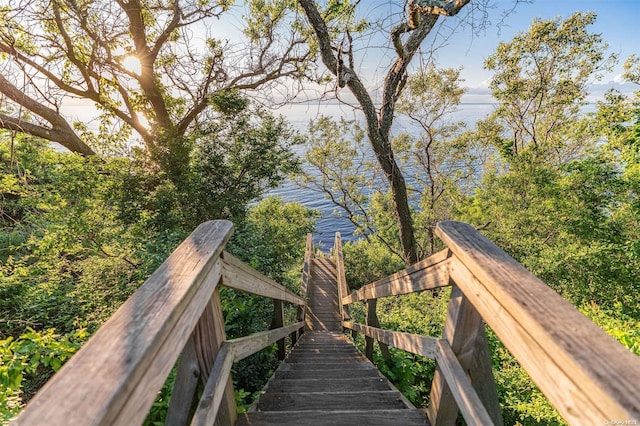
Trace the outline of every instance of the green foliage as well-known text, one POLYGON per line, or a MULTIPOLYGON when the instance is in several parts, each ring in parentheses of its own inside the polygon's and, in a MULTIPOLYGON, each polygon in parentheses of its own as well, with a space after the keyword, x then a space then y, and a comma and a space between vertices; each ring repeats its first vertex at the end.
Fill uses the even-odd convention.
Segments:
POLYGON ((228 246, 229 251, 253 267, 276 281, 286 285, 293 290, 299 289, 299 269, 304 255, 306 234, 313 232, 318 214, 298 203, 284 203, 281 199, 274 197, 267 197, 249 209, 245 219, 237 228, 228 246), (291 277, 290 272, 294 268, 296 277, 291 277))
POLYGON ((632 241, 638 241, 634 225, 636 221, 625 212, 625 204, 621 202, 629 192, 615 165, 598 158, 589 158, 568 163, 561 168, 539 166, 532 170, 512 163, 509 172, 500 176, 490 175, 463 211, 465 220, 478 224, 490 224, 484 233, 565 297, 577 304, 593 302, 610 308, 620 303, 628 310, 637 312, 636 298, 639 266, 632 241))
POLYGON ((563 20, 559 18, 547 21, 535 20, 528 32, 518 34, 512 41, 500 43, 495 53, 489 57, 485 63, 486 68, 495 72, 492 78, 490 88, 499 105, 490 119, 501 127, 500 138, 494 140, 494 145, 508 162, 516 156, 525 155, 531 163, 548 162, 558 164, 593 143, 592 134, 584 129, 580 119, 580 108, 585 102, 587 84, 597 77, 597 73, 608 68, 614 58, 605 56, 606 45, 599 34, 589 33, 588 28, 595 20, 595 14, 578 12, 563 20))
POLYGON ((215 110, 225 115, 232 115, 239 114, 246 110, 249 104, 249 102, 247 98, 241 95, 241 93, 237 90, 222 90, 217 92, 211 97, 210 102, 215 110))
POLYGON ((387 276, 404 268, 404 262, 401 257, 389 252, 387 248, 375 240, 368 242, 365 240, 355 240, 357 241, 347 242, 343 247, 343 252, 346 277, 348 285, 350 289, 357 289, 376 280, 387 276))
MULTIPOLYGON (((59 347, 66 348, 67 338, 53 333, 66 333, 69 337, 95 331, 135 290, 193 228, 187 227, 199 218, 185 201, 203 195, 194 190, 196 174, 187 178, 188 185, 178 186, 176 182, 150 173, 154 166, 141 159, 117 159, 98 161, 56 151, 37 141, 12 140, 5 138, 0 143, 0 193, 3 199, 0 212, 0 317, 3 321, 0 338, 11 344, 13 354, 18 336, 45 335, 51 355, 41 355, 46 365, 33 374, 27 369, 19 384, 12 366, 12 384, 0 406, 4 416, 12 416, 20 409, 21 401, 30 397, 50 375, 49 366, 57 369, 69 356, 54 352, 59 347), (86 326, 79 330, 78 322, 86 326)), ((284 204, 281 200, 270 198, 248 208, 235 203, 249 202, 248 197, 227 198, 228 205, 219 204, 220 210, 239 212, 235 217, 237 234, 227 248, 243 260, 296 290, 304 249, 304 236, 313 229, 316 214, 297 204, 284 204)), ((222 300, 229 336, 236 337, 267 329, 273 316, 273 303, 269 300, 227 290, 222 300)), ((260 389, 277 364, 272 347, 233 367, 236 388, 250 396, 260 389)), ((238 155, 247 153, 253 137, 256 158, 269 158, 271 147, 287 135, 279 136, 285 125, 282 120, 265 118, 262 124, 245 123, 244 139, 238 142, 238 155), (247 141, 247 150, 240 150, 241 141, 247 141)), ((148 424, 161 423, 166 413, 173 380, 171 376, 160 392, 147 419, 148 424)), ((244 193, 260 194, 265 188, 265 181, 282 179, 284 170, 277 170, 278 176, 267 176, 244 193)), ((280 161, 283 169, 297 167, 295 163, 286 165, 290 154, 283 149, 274 154, 274 159, 267 168, 280 161)), ((29 359, 35 354, 36 346, 24 344, 18 349, 29 359)), ((251 176, 271 173, 252 164, 251 176)), ((197 178, 205 182, 209 177, 203 174, 197 178)))
MULTIPOLYGON (((382 328, 437 337, 442 335, 447 306, 449 298, 449 291, 443 291, 435 295, 430 292, 415 293, 398 297, 390 297, 379 300, 377 312, 382 328)), ((427 407, 435 366, 435 361, 399 350, 391 350, 392 356, 390 360, 378 359, 378 365, 380 369, 412 403, 420 407, 427 407)))
POLYGON ((150 409, 148 414, 143 423, 144 426, 160 426, 164 425, 167 412, 169 407, 171 394, 177 373, 177 369, 175 366, 170 373, 165 383, 159 392, 155 400, 150 409))
POLYGON ((119 168, 119 161, 105 163, 57 152, 32 142, 24 143, 18 140, 12 154, 7 144, 0 145, 0 160, 5 166, 2 181, 12 186, 6 189, 12 200, 1 217, 3 246, 0 252, 0 296, 0 318, 21 320, 3 326, 3 334, 16 336, 24 332, 26 324, 39 328, 56 328, 60 333, 72 331, 77 317, 86 320, 91 330, 111 315, 117 305, 129 296, 141 278, 134 266, 138 260, 137 248, 132 242, 132 237, 118 221, 107 195, 111 190, 110 176, 119 168))
POLYGON ((611 309, 604 308, 594 303, 590 303, 580 307, 581 312, 587 316, 600 327, 634 353, 640 356, 640 319, 636 316, 629 315, 621 305, 615 306, 611 309))
POLYGON ((496 53, 487 60, 486 66, 496 72, 490 87, 499 102, 495 114, 479 125, 475 135, 489 147, 493 165, 485 165, 483 182, 458 212, 460 218, 486 228, 485 234, 574 304, 596 303, 605 308, 621 307, 638 315, 636 296, 639 282, 637 252, 637 181, 630 172, 638 161, 633 156, 632 126, 635 109, 631 101, 616 93, 609 93, 605 102, 600 103, 596 114, 584 114, 579 111, 586 97, 586 84, 610 64, 603 52, 606 46, 599 35, 590 33, 587 27, 595 21, 595 14, 576 13, 565 20, 535 21, 530 30, 499 46, 496 53))
POLYGON ((25 403, 25 397, 30 397, 34 392, 34 388, 45 382, 50 376, 61 368, 62 364, 74 354, 86 339, 88 335, 84 327, 62 336, 57 335, 53 329, 48 329, 38 332, 28 327, 25 333, 16 338, 8 337, 0 341, 0 420, 3 424, 16 415, 25 403))
POLYGON ((503 420, 506 425, 520 425, 524 426, 545 425, 563 425, 567 424, 530 378, 528 374, 490 331, 488 334, 490 351, 492 355, 492 363, 494 376, 502 409, 503 420))
POLYGON ((193 176, 191 193, 185 208, 192 210, 194 217, 191 223, 198 223, 209 217, 228 218, 240 218, 249 202, 261 196, 265 190, 278 186, 290 174, 299 170, 298 160, 290 149, 295 145, 301 143, 301 139, 290 127, 282 117, 275 118, 261 108, 249 108, 232 115, 226 116, 224 120, 212 122, 197 135, 193 164, 193 176))

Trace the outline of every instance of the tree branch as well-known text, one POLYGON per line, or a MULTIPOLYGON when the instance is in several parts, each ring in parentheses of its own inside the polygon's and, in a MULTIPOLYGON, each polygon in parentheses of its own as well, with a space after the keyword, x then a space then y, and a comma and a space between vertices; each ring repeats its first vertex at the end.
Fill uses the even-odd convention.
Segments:
POLYGON ((141 65, 141 70, 140 74, 137 78, 144 92, 152 107, 157 124, 162 128, 167 130, 173 127, 170 115, 164 98, 161 90, 155 77, 154 68, 155 58, 149 48, 146 38, 146 28, 142 14, 142 6, 139 0, 130 0, 126 3, 121 0, 116 1, 124 11, 129 19, 129 27, 134 43, 136 51, 136 55, 141 65))
POLYGON ((409 7, 410 12, 415 10, 422 14, 429 15, 433 15, 454 16, 465 6, 472 0, 410 0, 409 7))
POLYGON ((85 155, 95 155, 94 151, 79 138, 72 128, 62 116, 56 111, 43 105, 39 102, 25 94, 0 74, 0 93, 2 93, 15 102, 49 122, 54 128, 50 129, 34 125, 20 128, 20 120, 6 116, 0 123, 0 127, 16 130, 30 129, 34 131, 33 135, 44 138, 51 141, 57 142, 64 146, 71 151, 85 155))

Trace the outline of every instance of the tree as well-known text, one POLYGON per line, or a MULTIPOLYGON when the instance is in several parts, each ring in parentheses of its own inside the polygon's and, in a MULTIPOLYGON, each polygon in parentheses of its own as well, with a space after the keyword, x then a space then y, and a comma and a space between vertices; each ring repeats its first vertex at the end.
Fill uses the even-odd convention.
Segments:
POLYGON ((82 134, 86 127, 75 127, 60 112, 61 103, 68 98, 80 98, 93 102, 100 111, 103 124, 99 138, 107 138, 114 133, 134 131, 140 136, 153 161, 172 178, 179 180, 187 167, 193 142, 193 132, 216 115, 211 100, 234 89, 247 90, 263 87, 287 76, 300 76, 308 53, 303 38, 294 30, 280 31, 286 19, 286 2, 275 2, 267 7, 260 1, 249 1, 244 42, 226 40, 215 32, 218 20, 228 13, 233 2, 226 0, 185 1, 95 0, 29 0, 25 2, 10 1, 7 7, 0 9, 0 92, 4 96, 0 105, 0 127, 29 134, 59 143, 74 152, 91 156, 96 150, 82 134))
MULTIPOLYGON (((408 77, 407 88, 398 101, 396 109, 399 117, 409 117, 413 131, 400 133, 392 138, 391 145, 399 167, 408 180, 407 191, 412 210, 418 257, 428 256, 436 250, 435 226, 438 221, 450 218, 454 205, 462 199, 464 193, 469 193, 475 176, 479 176, 480 163, 473 149, 475 139, 464 133, 464 122, 451 122, 450 116, 456 109, 464 90, 460 86, 460 70, 439 69, 431 65, 424 69, 408 77)), ((401 247, 398 247, 398 226, 393 217, 393 199, 387 179, 378 175, 370 150, 364 142, 364 132, 357 122, 342 119, 338 124, 325 116, 310 123, 309 130, 309 149, 306 154, 307 163, 311 166, 311 171, 305 175, 304 184, 309 188, 325 194, 368 241, 376 239, 392 253, 403 257, 401 247)))
POLYGON ((492 150, 496 166, 486 168, 482 184, 461 211, 463 219, 484 226, 489 237, 565 297, 579 305, 593 303, 611 310, 620 305, 637 315, 636 300, 638 273, 638 222, 632 206, 637 203, 637 193, 629 173, 633 164, 632 147, 633 109, 624 111, 631 105, 611 93, 595 114, 585 114, 579 110, 584 105, 588 83, 611 62, 604 54, 606 46, 600 36, 587 31, 596 16, 590 13, 577 13, 563 20, 534 21, 529 31, 518 35, 510 42, 501 44, 485 65, 496 72, 490 86, 498 102, 497 110, 472 133, 492 150))
POLYGON ((605 57, 606 44, 599 34, 590 33, 587 28, 597 19, 594 13, 577 12, 566 19, 535 20, 527 33, 520 33, 512 41, 500 43, 495 53, 486 60, 485 67, 495 72, 490 84, 493 96, 498 102, 498 106, 485 129, 499 129, 497 134, 486 134, 493 144, 508 161, 522 155, 531 164, 546 163, 559 164, 577 156, 593 142, 592 133, 585 128, 580 109, 585 105, 588 84, 598 77, 598 72, 608 69, 615 57, 605 57))
POLYGON ((471 192, 481 165, 477 157, 477 149, 474 149, 475 139, 467 134, 462 134, 466 123, 450 121, 450 116, 457 108, 465 91, 461 86, 460 69, 439 69, 430 64, 424 71, 420 71, 408 78, 407 87, 398 101, 397 109, 398 113, 409 118, 419 132, 417 136, 407 132, 401 134, 393 139, 393 146, 398 156, 401 167, 412 179, 413 185, 409 188, 414 192, 418 205, 414 220, 418 238, 418 249, 421 257, 433 254, 437 249, 435 230, 437 222, 451 218, 456 204, 463 198, 463 194, 471 192))
POLYGON ((356 69, 354 55, 356 51, 351 33, 363 25, 355 25, 345 16, 353 16, 358 2, 352 3, 348 1, 329 1, 323 12, 313 0, 298 0, 298 4, 302 7, 315 37, 322 62, 336 79, 339 88, 347 87, 354 96, 363 112, 366 122, 366 131, 377 160, 390 186, 398 227, 403 256, 407 264, 412 264, 418 260, 417 244, 405 177, 396 159, 390 136, 396 105, 407 82, 409 66, 426 38, 434 27, 439 16, 454 16, 471 1, 469 0, 412 0, 407 3, 407 9, 401 20, 389 30, 390 45, 393 50, 393 61, 389 64, 381 91, 380 108, 376 106, 373 95, 356 69))

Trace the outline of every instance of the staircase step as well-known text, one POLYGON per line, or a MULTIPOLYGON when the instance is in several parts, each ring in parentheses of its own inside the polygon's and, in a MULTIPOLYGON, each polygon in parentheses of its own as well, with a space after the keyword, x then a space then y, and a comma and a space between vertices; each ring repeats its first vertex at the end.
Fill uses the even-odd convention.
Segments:
POLYGON ((429 425, 425 414, 421 410, 415 409, 383 410, 372 409, 374 410, 334 411, 295 411, 273 412, 250 412, 239 415, 237 425, 242 426, 256 425, 267 426, 336 426, 341 425, 364 426, 374 425, 381 426, 406 426, 429 425))
POLYGON ((376 370, 373 364, 361 362, 348 364, 338 362, 336 363, 325 362, 311 363, 293 363, 285 362, 277 369, 282 371, 297 370, 312 370, 316 369, 327 370, 351 370, 355 369, 370 370, 376 370))
POLYGON ((295 349, 295 354, 315 354, 319 355, 332 354, 360 354, 360 351, 353 347, 346 347, 336 346, 333 348, 320 346, 315 348, 311 347, 304 346, 295 349))
POLYGON ((370 377, 368 378, 360 378, 356 380, 352 378, 334 378, 312 379, 284 379, 276 380, 269 384, 268 392, 286 392, 290 393, 305 392, 356 392, 365 389, 368 391, 387 391, 391 390, 389 386, 388 381, 380 377, 370 377))
POLYGON ((347 369, 317 369, 311 370, 307 368, 301 369, 286 369, 280 370, 275 373, 275 380, 295 380, 318 379, 355 379, 359 380, 369 378, 381 378, 377 370, 371 368, 365 369, 361 368, 355 369, 351 368, 347 369))
POLYGON ((305 331, 292 351, 278 368, 260 397, 247 414, 240 416, 237 424, 253 425, 427 425, 425 413, 414 408, 391 384, 357 349, 343 332, 337 290, 335 267, 331 261, 326 259, 316 259, 313 266, 308 291, 309 298, 305 319, 305 331))
POLYGON ((361 354, 354 353, 340 354, 324 354, 320 355, 315 353, 311 354, 296 353, 289 355, 286 362, 291 363, 347 363, 349 364, 367 362, 367 359, 361 354))
POLYGON ((278 392, 272 393, 268 391, 260 397, 257 406, 258 411, 282 411, 295 410, 299 411, 322 410, 365 410, 374 407, 388 409, 402 409, 407 408, 403 400, 397 391, 376 391, 354 392, 317 392, 295 393, 280 393, 278 392))

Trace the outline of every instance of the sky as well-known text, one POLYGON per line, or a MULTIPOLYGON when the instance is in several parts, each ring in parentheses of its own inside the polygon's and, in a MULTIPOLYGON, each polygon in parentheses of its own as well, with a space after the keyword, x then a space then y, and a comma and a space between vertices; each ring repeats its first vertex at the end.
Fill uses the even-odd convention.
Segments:
MULTIPOLYGON (((591 30, 600 34, 609 45, 609 52, 618 54, 622 61, 598 84, 591 87, 601 96, 613 80, 619 77, 622 72, 622 62, 631 53, 640 53, 640 0, 544 0, 522 1, 514 7, 514 0, 473 0, 457 17, 440 19, 440 27, 429 36, 423 45, 426 52, 434 42, 440 46, 445 39, 445 45, 436 50, 435 57, 440 67, 463 67, 462 76, 469 91, 462 102, 492 102, 487 85, 492 73, 483 69, 483 61, 493 53, 500 41, 509 41, 519 32, 526 32, 535 18, 550 19, 557 17, 567 17, 577 11, 595 11, 598 17, 591 30), (489 24, 483 32, 475 33, 468 27, 459 27, 461 19, 472 6, 487 1, 494 5, 488 11, 489 24), (513 10, 508 16, 502 17, 507 10, 513 10)), ((356 62, 371 88, 380 87, 387 69, 394 59, 392 49, 383 49, 379 46, 388 46, 388 32, 375 31, 362 41, 363 49, 356 52, 356 62)), ((403 0, 360 0, 360 17, 373 21, 383 17, 389 17, 388 22, 398 22, 403 0)), ((212 35, 229 39, 232 43, 234 37, 240 36, 241 16, 247 12, 242 1, 237 1, 230 15, 224 15, 215 25, 208 28, 212 35)), ((86 108, 83 101, 74 108, 66 108, 74 115, 86 108)), ((635 85, 616 86, 626 93, 636 89, 635 85)), ((340 95, 348 97, 346 88, 340 95)))
POLYGON ((510 40, 519 32, 526 32, 535 18, 552 19, 558 17, 567 17, 577 11, 594 11, 597 15, 596 23, 590 27, 592 32, 600 33, 604 41, 608 43, 610 53, 616 53, 622 59, 612 72, 605 76, 603 83, 611 82, 622 73, 622 62, 631 53, 640 53, 640 0, 536 0, 529 3, 519 3, 512 12, 501 21, 501 13, 512 8, 513 0, 499 0, 490 15, 491 25, 483 33, 474 35, 470 29, 462 29, 451 36, 448 47, 438 50, 437 57, 439 65, 447 67, 463 67, 463 77, 467 86, 473 89, 485 87, 492 74, 481 66, 485 59, 494 52, 500 42, 510 40))
MULTIPOLYGON (((427 52, 436 46, 433 56, 439 67, 462 68, 463 85, 467 87, 467 93, 463 98, 463 102, 493 102, 488 86, 492 73, 483 68, 484 60, 493 53, 500 42, 508 42, 518 33, 527 32, 534 19, 566 18, 577 11, 597 13, 596 23, 588 28, 592 32, 599 33, 609 46, 609 53, 618 54, 619 62, 601 81, 594 81, 590 88, 592 95, 587 99, 594 101, 601 99, 608 88, 614 86, 623 92, 630 93, 638 88, 633 84, 615 84, 613 80, 620 82, 624 59, 633 53, 640 54, 640 0, 522 0, 516 4, 514 0, 473 0, 455 17, 442 17, 423 45, 423 50, 427 52), (490 8, 486 9, 488 21, 483 31, 473 31, 471 27, 462 24, 473 10, 476 23, 479 16, 476 5, 490 3, 490 8)), ((379 92, 388 69, 395 59, 395 53, 389 44, 389 28, 401 19, 403 0, 360 0, 357 17, 372 22, 387 18, 383 25, 386 31, 373 31, 357 41, 361 46, 355 50, 356 66, 376 101, 380 100, 379 92)), ((356 103, 346 88, 340 92, 341 99, 356 103)), ((419 61, 415 57, 412 65, 417 68, 419 61)))
MULTIPOLYGON (((484 60, 493 53, 500 42, 510 41, 518 32, 526 32, 534 19, 553 19, 557 17, 565 18, 578 11, 594 11, 597 15, 596 23, 590 27, 591 32, 600 33, 609 46, 609 52, 619 55, 620 63, 599 82, 593 82, 597 85, 610 87, 614 80, 618 81, 622 73, 622 64, 625 58, 633 53, 640 54, 640 0, 544 0, 522 1, 514 6, 514 0, 494 0, 488 11, 488 24, 484 30, 478 32, 460 24, 470 12, 472 5, 481 3, 487 0, 473 0, 458 16, 451 18, 441 18, 438 27, 430 34, 423 44, 425 51, 436 45, 434 56, 439 67, 463 68, 462 75, 470 94, 489 94, 487 86, 492 73, 483 69, 484 60)), ((359 63, 372 86, 379 85, 392 59, 382 49, 378 52, 375 48, 359 59, 359 63)), ((397 1, 361 0, 360 4, 366 12, 361 16, 367 19, 372 19, 376 16, 394 15, 398 10, 393 4, 402 3, 397 1)), ((383 45, 387 44, 388 30, 386 34, 366 40, 370 46, 383 45)), ((627 84, 622 91, 634 90, 633 85, 627 84)), ((389 19, 397 22, 398 16, 389 19)), ((594 87, 595 92, 605 92, 594 87)), ((478 15, 477 10, 474 15, 477 21, 478 15)))

